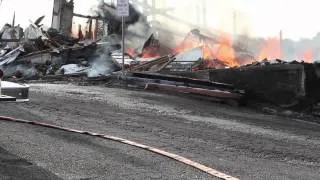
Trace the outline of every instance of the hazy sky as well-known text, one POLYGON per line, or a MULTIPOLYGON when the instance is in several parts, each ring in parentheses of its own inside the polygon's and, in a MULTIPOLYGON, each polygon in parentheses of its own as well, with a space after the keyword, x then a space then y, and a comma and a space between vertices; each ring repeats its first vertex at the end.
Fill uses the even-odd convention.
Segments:
POLYGON ((282 29, 285 37, 288 37, 296 39, 302 37, 313 37, 316 33, 320 31, 320 26, 318 22, 318 17, 320 17, 320 13, 319 9, 320 5, 320 1, 316 0, 252 0, 233 0, 236 8, 244 12, 248 18, 253 29, 255 34, 264 35, 264 36, 279 32, 279 29, 282 29))
MULTIPOLYGON (((49 26, 51 25, 53 2, 55 0, 1 0, 3 1, 1 5, 0 6, 0 24, 1 26, 6 23, 10 23, 11 25, 13 15, 15 11, 16 17, 16 24, 20 24, 23 28, 29 25, 29 20, 35 21, 38 17, 44 15, 46 16, 44 20, 43 19, 43 24, 49 26)), ((84 14, 89 14, 92 6, 92 4, 96 4, 97 0, 74 0, 76 4, 76 12, 80 12, 84 14)))
MULTIPOLYGON (((261 36, 265 37, 270 36, 277 36, 281 28, 282 29, 285 37, 288 38, 298 39, 304 37, 313 37, 320 29, 319 21, 317 21, 320 16, 320 1, 316 0, 269 0, 265 1, 259 0, 205 0, 208 2, 207 9, 207 25, 219 29, 225 29, 230 32, 232 28, 232 12, 237 11, 237 24, 239 32, 245 31, 254 36, 261 36), (211 17, 216 22, 211 21, 211 17)), ((0 6, 0 25, 1 25, 7 22, 11 23, 12 21, 13 12, 16 11, 16 23, 26 27, 29 19, 34 20, 40 16, 45 14, 44 24, 50 26, 51 20, 53 0, 4 0, 0 6)), ((166 5, 177 8, 174 12, 187 12, 193 9, 194 7, 192 3, 200 2, 200 0, 167 0, 166 5)), ((91 6, 96 3, 96 0, 75 0, 76 6, 76 12, 80 12, 84 14, 89 14, 91 6)), ((179 17, 182 18, 189 19, 192 17, 179 17)), ((159 2, 164 0, 155 0, 159 2)))
MULTIPOLYGON (((19 24, 24 27, 28 25, 29 23, 28 19, 29 20, 30 18, 33 22, 34 21, 39 17, 43 15, 47 15, 52 14, 52 9, 53 0, 2 0, 2 4, 0 6, 0 23, 1 27, 4 23, 9 23, 11 24, 14 12, 16 12, 16 24, 19 24)), ((51 16, 50 18, 47 17, 44 19, 44 23, 50 25, 51 20, 51 16)))

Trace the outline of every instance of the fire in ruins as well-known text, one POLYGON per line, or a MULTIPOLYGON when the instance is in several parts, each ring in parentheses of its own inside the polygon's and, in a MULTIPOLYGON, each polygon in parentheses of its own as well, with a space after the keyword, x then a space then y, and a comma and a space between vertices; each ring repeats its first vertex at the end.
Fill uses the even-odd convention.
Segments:
MULTIPOLYGON (((309 107, 319 100, 320 81, 318 63, 313 61, 318 55, 313 46, 309 47, 298 47, 297 42, 282 38, 282 31, 279 38, 261 39, 253 38, 243 35, 233 36, 227 33, 219 31, 209 31, 200 27, 190 29, 188 33, 180 34, 165 27, 159 22, 149 22, 147 14, 142 14, 134 5, 130 4, 130 16, 125 18, 125 75, 122 74, 121 27, 121 19, 117 14, 114 4, 108 4, 102 1, 94 11, 94 15, 85 15, 74 12, 74 1, 54 0, 52 24, 50 28, 45 28, 41 22, 46 17, 42 16, 35 20, 25 29, 14 23, 4 25, 0 32, 0 69, 4 71, 4 79, 13 81, 60 79, 81 78, 87 80, 96 80, 117 78, 116 81, 124 82, 148 90, 158 90, 189 93, 209 97, 214 101, 232 103, 239 103, 248 94, 284 107, 309 107), (87 26, 73 24, 73 17, 83 18, 87 20, 87 26), (292 57, 293 61, 287 61, 287 57, 292 57)), ((320 34, 313 39, 320 39, 320 34)))
MULTIPOLYGON (((94 16, 83 15, 74 13, 74 3, 72 0, 68 2, 64 0, 55 0, 52 28, 46 29, 41 25, 41 21, 46 17, 43 16, 31 23, 29 27, 24 30, 13 23, 4 25, 0 32, 0 66, 4 70, 7 77, 30 79, 40 78, 47 75, 68 74, 86 74, 90 76, 104 76, 121 69, 120 52, 121 19, 117 16, 114 4, 108 4, 102 1, 94 12, 94 16), (87 18, 87 26, 76 25, 76 27, 72 27, 72 21, 73 17, 87 18)), ((279 38, 272 38, 260 43, 260 47, 250 48, 244 45, 242 35, 236 38, 227 33, 222 32, 208 35, 201 28, 190 30, 182 40, 178 41, 172 45, 172 42, 168 43, 161 39, 163 36, 157 27, 149 23, 146 16, 138 11, 134 6, 130 4, 130 16, 125 18, 126 42, 126 67, 129 68, 166 56, 172 57, 167 63, 167 65, 176 64, 173 66, 191 64, 189 70, 196 71, 207 69, 234 68, 252 64, 254 65, 267 63, 271 64, 276 63, 287 63, 284 61, 278 61, 286 56, 286 50, 283 48, 286 41, 279 38), (276 61, 271 61, 275 59, 279 59, 276 61)), ((316 55, 310 47, 309 49, 299 52, 298 58, 307 63, 312 63, 316 55)))

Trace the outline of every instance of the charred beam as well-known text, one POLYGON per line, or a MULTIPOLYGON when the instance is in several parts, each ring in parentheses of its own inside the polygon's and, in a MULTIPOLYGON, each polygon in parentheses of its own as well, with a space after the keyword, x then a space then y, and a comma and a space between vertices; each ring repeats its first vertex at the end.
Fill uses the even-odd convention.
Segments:
POLYGON ((150 90, 159 90, 163 91, 189 93, 207 96, 224 99, 231 99, 238 100, 242 98, 242 95, 238 93, 235 93, 227 91, 215 90, 211 90, 207 89, 190 87, 184 86, 179 86, 164 84, 150 83, 146 85, 145 89, 150 90))
POLYGON ((73 13, 73 16, 83 18, 91 19, 104 20, 104 18, 100 16, 94 16, 84 15, 76 13, 73 13))
POLYGON ((21 40, 19 39, 0 39, 0 42, 18 42, 21 40))
POLYGON ((134 77, 144 78, 153 79, 159 79, 169 81, 181 82, 185 84, 192 84, 197 85, 206 86, 214 88, 224 89, 231 90, 235 90, 234 86, 231 84, 222 83, 210 81, 203 80, 190 78, 179 76, 170 75, 154 73, 145 73, 133 72, 132 75, 134 77))

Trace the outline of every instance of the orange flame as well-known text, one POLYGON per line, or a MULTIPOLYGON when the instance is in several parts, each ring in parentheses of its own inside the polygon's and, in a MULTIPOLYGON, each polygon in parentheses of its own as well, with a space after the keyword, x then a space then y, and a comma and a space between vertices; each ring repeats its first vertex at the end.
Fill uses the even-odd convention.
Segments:
POLYGON ((149 48, 145 48, 142 53, 142 58, 153 58, 160 57, 160 54, 158 53, 158 49, 153 47, 147 47, 149 48))
POLYGON ((186 40, 183 42, 177 47, 176 48, 173 52, 173 54, 181 53, 192 49, 198 47, 199 47, 199 42, 189 41, 191 40, 186 40))
POLYGON ((74 38, 78 38, 78 29, 72 28, 70 34, 69 35, 74 38))
POLYGON ((220 41, 220 45, 216 54, 216 58, 222 61, 227 65, 230 67, 233 67, 241 65, 236 61, 235 55, 235 51, 233 47, 233 43, 232 38, 227 34, 225 34, 221 36, 220 41))
POLYGON ((264 44, 263 48, 262 48, 258 57, 259 60, 268 59, 281 59, 283 55, 283 51, 281 47, 281 43, 279 39, 277 38, 268 38, 264 44))
POLYGON ((311 49, 308 49, 307 51, 303 53, 302 57, 303 57, 304 62, 309 63, 313 63, 314 57, 314 55, 311 49))
POLYGON ((135 57, 137 53, 136 53, 135 49, 131 48, 130 47, 127 51, 127 54, 132 57, 135 57))
POLYGON ((219 48, 218 52, 217 53, 217 59, 218 59, 224 62, 227 66, 232 67, 239 66, 239 64, 235 59, 235 52, 233 48, 224 44, 222 44, 219 48))
POLYGON ((160 54, 158 53, 158 49, 153 47, 149 47, 142 50, 144 51, 140 54, 137 53, 135 49, 131 48, 130 47, 127 51, 127 54, 131 56, 132 57, 138 57, 136 56, 143 58, 153 58, 160 57, 160 54))
POLYGON ((200 40, 190 39, 192 40, 186 40, 177 47, 174 51, 174 53, 180 53, 193 49, 193 48, 202 47, 203 52, 202 57, 207 62, 205 63, 207 68, 216 68, 217 64, 224 64, 225 66, 232 67, 239 66, 239 64, 236 60, 235 55, 235 51, 233 47, 233 43, 231 37, 226 34, 223 34, 219 40, 218 44, 213 44, 204 40, 201 43, 200 40), (216 63, 216 61, 218 61, 221 63, 216 63))

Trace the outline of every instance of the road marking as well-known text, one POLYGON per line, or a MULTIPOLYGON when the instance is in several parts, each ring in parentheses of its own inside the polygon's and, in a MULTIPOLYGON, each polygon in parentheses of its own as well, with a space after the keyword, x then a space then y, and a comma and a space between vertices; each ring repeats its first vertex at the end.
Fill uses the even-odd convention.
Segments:
POLYGON ((230 176, 219 171, 204 165, 196 162, 189 159, 176 154, 170 153, 163 150, 159 149, 149 146, 132 141, 125 139, 113 136, 106 135, 92 132, 78 130, 59 126, 43 123, 25 120, 21 119, 17 119, 10 117, 0 116, 0 120, 21 123, 29 124, 33 125, 38 126, 49 128, 75 133, 87 135, 101 138, 118 142, 136 147, 167 157, 177 161, 195 168, 215 177, 225 180, 239 180, 238 178, 230 176))

